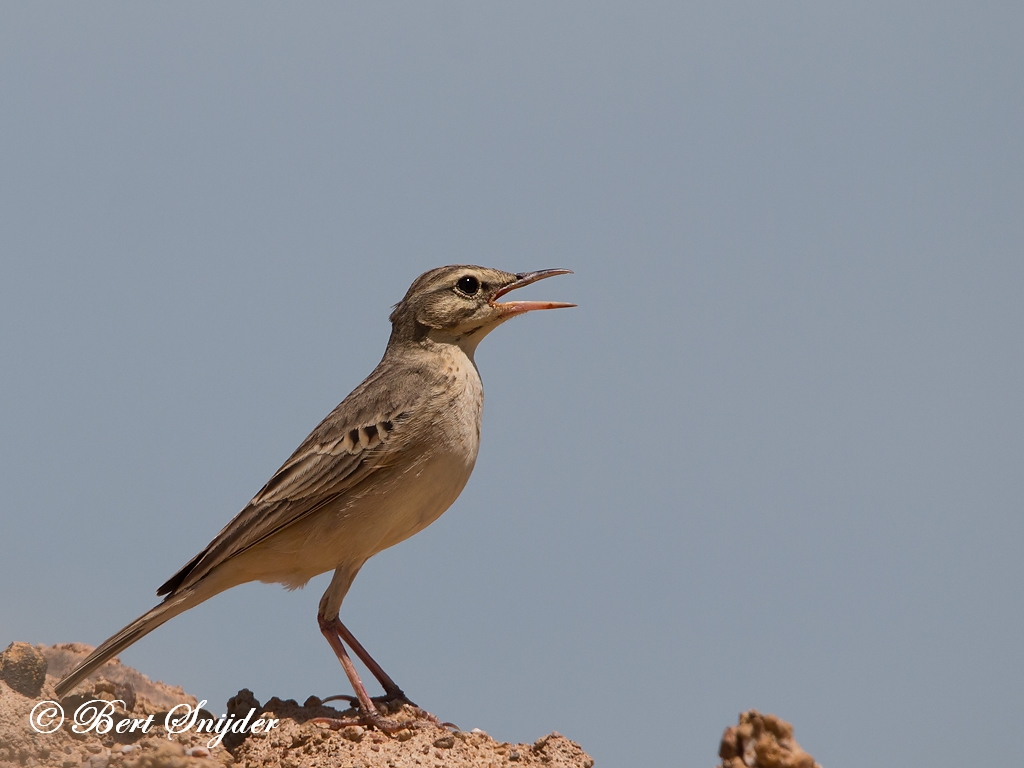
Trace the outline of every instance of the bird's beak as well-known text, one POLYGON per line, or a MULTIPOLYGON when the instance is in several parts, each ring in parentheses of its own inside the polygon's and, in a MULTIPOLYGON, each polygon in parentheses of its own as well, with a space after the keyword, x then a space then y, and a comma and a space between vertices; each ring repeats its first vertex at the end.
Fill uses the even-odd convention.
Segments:
POLYGON ((492 294, 488 301, 491 306, 499 310, 505 318, 535 310, 540 310, 576 307, 573 303, 537 301, 516 301, 501 303, 496 303, 499 298, 512 291, 548 277, 565 274, 572 274, 572 270, 564 269, 549 269, 532 272, 515 274, 517 279, 513 282, 498 289, 492 294))

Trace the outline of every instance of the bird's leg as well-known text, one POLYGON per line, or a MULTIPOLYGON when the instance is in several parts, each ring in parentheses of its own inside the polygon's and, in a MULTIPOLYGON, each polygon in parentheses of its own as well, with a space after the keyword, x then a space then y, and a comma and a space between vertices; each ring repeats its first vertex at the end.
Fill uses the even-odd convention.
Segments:
POLYGON ((321 631, 335 652, 355 692, 362 715, 358 718, 349 719, 331 718, 315 718, 313 722, 323 723, 336 730, 349 725, 371 725, 384 733, 392 733, 405 728, 405 724, 384 718, 373 703, 364 686, 342 642, 338 629, 341 625, 337 617, 330 619, 318 616, 321 631))
MULTIPOLYGON (((352 722, 329 718, 316 718, 315 722, 327 724, 336 729, 352 724, 364 724, 363 720, 384 732, 391 732, 415 725, 415 721, 407 723, 398 723, 383 717, 367 693, 344 647, 346 643, 366 665, 385 689, 386 695, 376 700, 384 702, 397 700, 410 706, 414 711, 418 721, 424 721, 438 727, 458 727, 451 723, 444 722, 409 700, 401 690, 337 617, 331 620, 318 617, 322 632, 337 654, 356 693, 355 698, 365 717, 352 722)), ((342 699, 353 700, 348 696, 333 696, 323 700, 342 699)))
POLYGON ((412 707, 420 718, 438 726, 458 728, 454 724, 440 721, 436 716, 423 709, 410 700, 401 689, 369 654, 354 636, 339 619, 335 619, 335 627, 344 643, 348 645, 367 667, 385 689, 385 696, 377 699, 381 701, 388 702, 397 700, 412 707))
POLYGON ((417 706, 410 700, 402 690, 370 655, 340 619, 335 619, 335 627, 343 642, 350 647, 355 654, 366 666, 383 687, 385 692, 384 701, 397 700, 415 707, 417 706))

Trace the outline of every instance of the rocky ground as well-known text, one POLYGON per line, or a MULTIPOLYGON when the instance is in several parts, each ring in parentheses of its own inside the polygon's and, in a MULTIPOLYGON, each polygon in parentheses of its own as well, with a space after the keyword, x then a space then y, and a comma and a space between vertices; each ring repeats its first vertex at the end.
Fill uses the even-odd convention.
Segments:
MULTIPOLYGON (((213 722, 226 713, 235 724, 254 708, 246 733, 198 733, 195 724, 169 736, 164 717, 175 707, 195 708, 198 701, 180 688, 153 681, 115 659, 59 703, 68 717, 58 726, 54 706, 41 703, 57 699, 52 686, 92 649, 82 644, 47 646, 12 643, 0 656, 0 768, 218 768, 401 768, 460 766, 479 768, 506 768, 510 766, 544 766, 548 768, 590 768, 594 762, 579 745, 554 732, 530 744, 500 743, 481 731, 464 732, 420 722, 390 735, 356 725, 335 730, 313 721, 317 717, 351 718, 356 712, 336 709, 311 696, 304 704, 273 698, 261 705, 247 689, 240 692, 215 714, 200 710, 197 717, 213 722), (87 701, 124 702, 93 705, 97 723, 111 725, 107 733, 76 733, 71 723, 73 713, 87 701), (39 729, 53 731, 43 734, 29 726, 33 717, 39 729), (268 732, 260 732, 271 720, 277 721, 268 732), (251 727, 258 721, 265 723, 258 730, 251 727)), ((741 715, 739 724, 726 729, 720 749, 721 768, 821 768, 793 739, 792 726, 773 716, 751 711, 741 715)), ((412 721, 415 713, 399 705, 383 714, 400 722, 412 721)))

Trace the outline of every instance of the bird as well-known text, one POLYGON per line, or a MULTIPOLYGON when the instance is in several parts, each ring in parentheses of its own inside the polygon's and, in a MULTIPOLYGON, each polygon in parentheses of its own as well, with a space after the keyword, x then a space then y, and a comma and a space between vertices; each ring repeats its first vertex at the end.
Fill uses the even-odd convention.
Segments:
POLYGON ((56 694, 62 698, 104 663, 170 619, 228 589, 252 581, 283 584, 287 589, 297 589, 319 574, 334 571, 317 611, 318 626, 339 660, 354 692, 359 716, 353 719, 323 719, 332 727, 361 723, 392 733, 404 726, 382 715, 365 688, 345 646, 359 657, 385 690, 381 701, 398 700, 437 722, 436 718, 415 706, 339 619, 341 604, 360 569, 369 558, 423 530, 449 508, 467 484, 479 451, 484 388, 473 356, 481 339, 505 321, 532 311, 574 307, 571 303, 543 301, 498 301, 511 291, 571 270, 554 269, 517 273, 471 265, 452 265, 432 269, 417 277, 390 315, 392 330, 383 357, 375 369, 311 432, 249 503, 198 553, 156 591, 163 600, 100 645, 56 685, 56 694))

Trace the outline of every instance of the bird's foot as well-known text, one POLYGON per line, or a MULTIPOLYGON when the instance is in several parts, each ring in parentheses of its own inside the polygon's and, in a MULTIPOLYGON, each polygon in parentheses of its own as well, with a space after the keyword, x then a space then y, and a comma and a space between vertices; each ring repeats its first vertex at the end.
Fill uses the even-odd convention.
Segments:
POLYGON ((394 734, 411 726, 407 723, 395 721, 382 716, 379 712, 375 711, 371 713, 364 713, 352 718, 331 718, 325 717, 313 718, 310 722, 327 726, 332 730, 339 730, 351 726, 373 727, 386 734, 394 734))
POLYGON ((386 691, 384 695, 372 699, 375 703, 387 705, 398 703, 402 705, 406 705, 415 709, 420 709, 415 703, 411 701, 401 689, 395 688, 394 690, 386 691))

